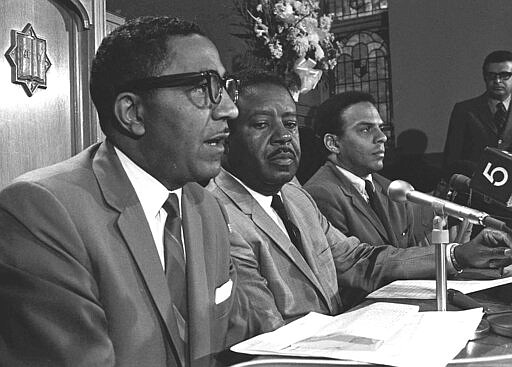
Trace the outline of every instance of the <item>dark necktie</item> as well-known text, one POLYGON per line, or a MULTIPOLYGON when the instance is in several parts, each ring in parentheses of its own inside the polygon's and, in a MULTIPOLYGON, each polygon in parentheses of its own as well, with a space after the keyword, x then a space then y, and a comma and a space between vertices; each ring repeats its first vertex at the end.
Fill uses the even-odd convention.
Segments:
POLYGON ((302 255, 305 258, 299 230, 295 225, 289 218, 282 201, 279 195, 275 194, 277 195, 273 195, 272 200, 271 207, 274 209, 281 219, 288 233, 288 235, 291 241, 299 251, 302 255))
POLYGON ((501 135, 504 129, 506 122, 507 115, 507 111, 503 103, 501 102, 496 105, 496 111, 494 115, 494 121, 498 131, 498 134, 501 135))
POLYGON ((374 186, 370 180, 365 180, 365 190, 369 198, 368 202, 370 206, 376 214, 382 224, 386 230, 391 239, 392 238, 391 234, 392 230, 389 223, 387 214, 379 199, 376 194, 374 190, 374 186))
POLYGON ((187 305, 186 270, 184 252, 181 237, 181 220, 177 195, 170 193, 168 198, 163 207, 167 214, 164 230, 164 248, 166 263, 166 270, 165 270, 171 297, 171 301, 179 313, 177 318, 180 334, 185 344, 185 351, 187 340, 187 329, 186 322, 188 318, 187 305))

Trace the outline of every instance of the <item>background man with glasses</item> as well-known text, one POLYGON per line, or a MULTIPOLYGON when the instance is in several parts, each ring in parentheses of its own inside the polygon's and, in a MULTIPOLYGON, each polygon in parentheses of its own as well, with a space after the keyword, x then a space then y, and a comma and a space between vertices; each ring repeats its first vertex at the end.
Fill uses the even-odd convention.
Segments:
MULTIPOLYGON (((512 52, 500 50, 491 53, 485 58, 482 69, 486 92, 475 98, 455 104, 450 119, 447 137, 444 152, 444 168, 447 181, 455 173, 463 174, 471 178, 486 146, 507 150, 512 149, 512 123, 509 111, 512 91, 512 52)), ((469 202, 469 196, 459 192, 458 202, 486 212, 505 221, 512 226, 512 212, 486 201, 480 194, 473 193, 469 202)), ((481 226, 473 226, 473 235, 481 231, 481 226)))
POLYGON ((228 131, 227 119, 237 118, 236 80, 226 77, 217 49, 195 24, 165 17, 146 17, 127 22, 104 39, 92 64, 90 91, 107 141, 92 146, 67 161, 23 175, 0 193, 0 366, 71 366, 203 366, 215 364, 214 354, 224 349, 228 318, 240 299, 236 289, 237 278, 229 256, 229 230, 224 212, 217 200, 195 182, 206 181, 218 173, 228 131))
POLYGON ((483 76, 486 88, 486 92, 476 98, 456 103, 451 114, 444 152, 444 165, 448 174, 459 173, 471 175, 476 167, 484 148, 488 146, 508 150, 512 143, 512 122, 509 122, 509 108, 512 90, 512 52, 500 50, 490 53, 485 59, 483 65, 483 76))

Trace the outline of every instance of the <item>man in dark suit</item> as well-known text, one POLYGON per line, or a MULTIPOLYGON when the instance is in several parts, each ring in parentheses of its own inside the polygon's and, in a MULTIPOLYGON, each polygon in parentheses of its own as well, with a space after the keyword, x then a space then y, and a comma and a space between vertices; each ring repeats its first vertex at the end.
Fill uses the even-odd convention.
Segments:
POLYGON ((381 130, 383 122, 375 106, 375 101, 371 95, 363 92, 352 91, 334 95, 319 106, 315 123, 315 131, 322 140, 327 161, 310 179, 304 187, 311 195, 322 212, 333 225, 347 236, 355 236, 364 242, 374 244, 384 244, 405 248, 417 245, 426 236, 418 236, 418 242, 414 232, 414 214, 410 203, 397 203, 388 198, 387 191, 390 181, 376 173, 382 169, 385 150, 386 135, 381 130))
MULTIPOLYGON (((284 82, 277 77, 266 73, 247 74, 242 81, 238 106, 241 115, 235 120, 229 121, 230 135, 224 168, 208 187, 226 207, 237 242, 232 243, 232 254, 235 261, 240 286, 252 301, 250 305, 252 315, 260 321, 248 329, 247 337, 276 328, 311 311, 334 315, 345 310, 341 295, 343 287, 350 286, 370 291, 397 278, 425 278, 434 276, 434 249, 419 247, 400 249, 389 246, 374 246, 362 243, 355 237, 346 237, 326 220, 309 194, 293 181, 298 166, 300 154, 296 106, 284 82)), ((512 262, 508 252, 511 241, 501 232, 486 231, 471 242, 452 246, 453 254, 459 266, 494 267, 512 262)))
POLYGON ((144 17, 126 23, 104 39, 92 64, 91 91, 107 141, 92 146, 67 161, 28 173, 17 179, 0 193, 0 366, 206 366, 215 364, 214 354, 225 348, 228 319, 236 302, 236 274, 229 256, 229 232, 224 211, 216 199, 196 183, 207 180, 219 172, 224 140, 228 137, 227 119, 235 118, 238 112, 233 100, 237 83, 226 76, 217 49, 195 24, 165 17, 144 17))
MULTIPOLYGON (((456 103, 451 114, 444 152, 444 169, 448 181, 455 172, 471 177, 476 169, 485 147, 492 147, 510 151, 512 147, 512 126, 510 110, 510 105, 512 90, 512 52, 500 50, 490 53, 484 60, 482 69, 486 90, 483 94, 475 98, 456 103)), ((464 204, 486 212, 512 225, 512 213, 508 210, 488 202, 482 195, 475 193, 471 196, 467 193, 460 193, 458 201, 464 204)), ((481 231, 481 226, 474 226, 473 235, 481 231)))
POLYGON ((469 165, 475 169, 485 147, 493 147, 508 150, 512 143, 512 124, 510 120, 509 108, 512 90, 512 52, 500 50, 491 53, 485 58, 482 69, 486 90, 483 94, 475 98, 456 103, 450 117, 444 152, 444 166, 448 174, 463 173, 454 171, 455 167, 469 165))

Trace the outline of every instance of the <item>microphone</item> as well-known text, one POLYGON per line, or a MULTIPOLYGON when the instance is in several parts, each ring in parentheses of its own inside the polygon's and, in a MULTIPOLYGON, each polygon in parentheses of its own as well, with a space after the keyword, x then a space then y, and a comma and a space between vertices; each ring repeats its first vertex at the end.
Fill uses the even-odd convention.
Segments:
POLYGON ((498 206, 505 209, 512 209, 504 203, 489 196, 486 193, 474 188, 472 183, 472 179, 468 177, 461 174, 454 174, 450 179, 449 183, 449 187, 456 191, 465 192, 469 190, 473 190, 474 191, 482 196, 484 201, 491 204, 498 206))
POLYGON ((508 152, 494 148, 486 147, 483 153, 476 169, 469 183, 469 187, 477 192, 495 200, 508 208, 512 207, 512 155, 508 152))
POLYGON ((492 217, 487 213, 470 208, 417 191, 407 182, 400 180, 396 180, 390 183, 387 192, 388 196, 394 201, 399 202, 409 201, 424 206, 430 206, 438 213, 443 213, 461 219, 466 219, 473 224, 477 224, 511 233, 512 231, 507 227, 505 223, 492 217))
POLYGON ((464 191, 470 189, 470 187, 471 179, 468 177, 464 175, 460 174, 453 174, 450 179, 449 182, 449 186, 455 190, 458 191, 464 191))

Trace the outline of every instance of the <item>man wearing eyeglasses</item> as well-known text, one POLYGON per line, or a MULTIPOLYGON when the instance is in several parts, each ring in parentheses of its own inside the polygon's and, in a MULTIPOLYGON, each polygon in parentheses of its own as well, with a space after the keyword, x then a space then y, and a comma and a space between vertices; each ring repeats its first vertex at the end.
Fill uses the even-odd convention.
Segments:
POLYGON ((509 120, 509 108, 512 90, 512 52, 500 50, 490 53, 485 59, 483 65, 483 76, 486 88, 486 92, 478 97, 455 104, 450 119, 447 137, 444 152, 444 163, 447 173, 462 173, 468 175, 472 174, 483 152, 484 148, 488 146, 508 150, 512 144, 512 124, 509 120), (461 167, 465 167, 464 172, 459 171, 461 167))
MULTIPOLYGON (((247 337, 272 330, 312 311, 332 315, 336 315, 346 310, 346 286, 369 292, 396 279, 423 279, 435 277, 434 247, 411 247, 405 249, 382 245, 378 243, 366 244, 353 237, 346 237, 323 216, 312 198, 294 179, 301 155, 296 106, 284 80, 271 73, 249 72, 241 77, 240 98, 238 102, 239 118, 229 121, 230 133, 224 168, 209 184, 208 189, 223 202, 228 213, 236 242, 232 242, 231 251, 236 263, 240 286, 250 297, 250 314, 254 322, 246 328, 247 337)), ((503 232, 486 231, 470 242, 452 246, 453 262, 462 267, 497 267, 511 263, 511 241, 503 232)), ((244 320, 234 319, 229 328, 242 325, 244 320)))
POLYGON ((224 212, 217 200, 195 182, 206 181, 218 173, 228 131, 227 119, 237 118, 236 96, 237 81, 228 77, 214 45, 195 24, 165 17, 146 17, 127 22, 104 39, 92 64, 90 91, 107 141, 92 146, 67 161, 23 175, 0 193, 0 366, 206 366, 215 364, 214 355, 225 348, 228 319, 240 300, 236 287, 237 279, 229 254, 229 230, 224 212))
MULTIPOLYGON (((471 177, 477 168, 485 147, 492 147, 507 150, 512 149, 512 123, 509 111, 512 91, 512 52, 499 50, 491 53, 485 58, 482 69, 486 92, 478 97, 455 104, 450 119, 444 153, 444 167, 447 180, 456 173, 471 177)), ((481 194, 475 193, 470 195, 460 192, 457 200, 462 204, 470 206, 488 213, 512 225, 512 212, 487 201, 481 194)), ((473 226, 473 236, 481 230, 482 226, 473 226)))

